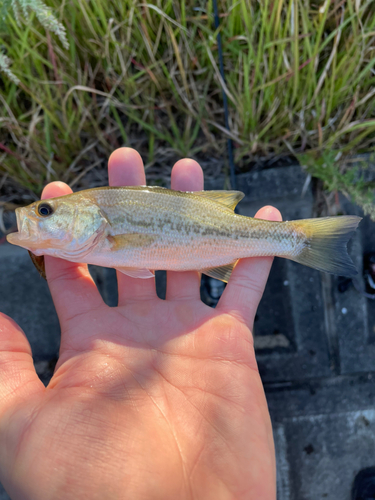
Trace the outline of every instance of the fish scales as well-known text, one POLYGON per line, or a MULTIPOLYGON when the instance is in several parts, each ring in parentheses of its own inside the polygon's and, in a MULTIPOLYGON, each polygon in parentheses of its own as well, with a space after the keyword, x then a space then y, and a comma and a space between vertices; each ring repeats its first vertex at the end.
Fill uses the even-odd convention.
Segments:
MULTIPOLYGON (((346 216, 283 222, 274 222, 245 217, 234 213, 234 208, 243 196, 240 192, 233 191, 181 192, 155 187, 140 186, 134 187, 115 187, 95 188, 56 198, 40 201, 16 210, 18 231, 7 236, 9 242, 26 248, 36 256, 51 255, 75 262, 82 262, 115 268, 129 275, 144 278, 153 276, 149 270, 161 269, 178 271, 199 270, 227 282, 232 268, 219 268, 236 262, 241 258, 259 256, 278 256, 287 258, 322 271, 354 277, 357 272, 346 251, 346 243, 361 219, 357 216, 346 216)), ((41 261, 33 257, 33 262, 39 267, 41 261)))
MULTIPOLYGON (((180 270, 191 269, 198 265, 200 269, 220 266, 244 257, 257 256, 286 255, 294 250, 293 242, 297 238, 296 232, 291 226, 281 225, 277 222, 262 221, 238 215, 210 200, 192 195, 188 197, 172 196, 164 191, 146 193, 137 190, 127 193, 126 198, 118 191, 92 192, 93 199, 100 207, 112 226, 111 235, 132 233, 151 234, 158 236, 153 244, 144 248, 135 247, 111 252, 111 263, 115 268, 125 261, 129 267, 149 267, 153 269, 180 270)), ((90 255, 98 264, 104 248, 99 248, 90 255)))

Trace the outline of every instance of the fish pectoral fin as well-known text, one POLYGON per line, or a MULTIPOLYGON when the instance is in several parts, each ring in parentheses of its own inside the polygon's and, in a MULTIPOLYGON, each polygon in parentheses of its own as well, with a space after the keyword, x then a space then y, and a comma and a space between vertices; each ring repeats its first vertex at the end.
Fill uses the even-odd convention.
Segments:
POLYGON ((159 236, 151 234, 135 233, 126 233, 128 234, 113 235, 115 236, 109 235, 107 238, 111 245, 111 249, 116 251, 122 249, 129 248, 146 247, 151 245, 159 236))
POLYGON ((155 274, 151 271, 147 269, 125 268, 127 267, 117 267, 116 270, 120 272, 133 278, 139 278, 144 279, 153 278, 155 274))
POLYGON ((201 270, 202 273, 213 278, 217 279, 226 283, 228 282, 232 272, 238 261, 238 260, 233 263, 227 265, 214 268, 204 269, 201 270))
POLYGON ((206 198, 221 204, 232 210, 234 210, 237 205, 244 197, 244 193, 237 191, 222 191, 218 190, 216 191, 201 191, 193 192, 193 194, 206 198))
POLYGON ((28 252, 33 263, 42 278, 47 279, 46 277, 45 264, 44 255, 37 256, 30 251, 28 251, 28 252))

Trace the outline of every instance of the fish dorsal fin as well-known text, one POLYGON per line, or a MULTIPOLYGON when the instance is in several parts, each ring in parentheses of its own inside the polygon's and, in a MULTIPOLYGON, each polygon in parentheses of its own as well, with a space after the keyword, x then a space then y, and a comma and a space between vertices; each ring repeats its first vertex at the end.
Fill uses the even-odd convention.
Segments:
POLYGON ((218 190, 216 191, 199 191, 192 193, 194 194, 211 200, 221 204, 232 210, 234 210, 237 205, 244 197, 244 193, 237 191, 232 191, 218 190))
POLYGON ((29 250, 28 252, 33 263, 42 278, 43 277, 46 281, 46 275, 45 266, 44 255, 37 256, 31 252, 29 250))
POLYGON ((202 273, 213 278, 217 279, 226 283, 228 282, 232 272, 238 261, 238 260, 233 263, 227 265, 214 268, 205 269, 201 270, 202 273))

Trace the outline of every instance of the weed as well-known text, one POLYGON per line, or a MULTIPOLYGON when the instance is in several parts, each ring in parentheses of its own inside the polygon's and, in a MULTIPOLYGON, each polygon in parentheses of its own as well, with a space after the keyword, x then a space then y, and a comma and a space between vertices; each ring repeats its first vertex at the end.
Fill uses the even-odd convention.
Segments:
MULTIPOLYGON (((236 165, 243 170, 253 158, 266 155, 305 154, 313 160, 328 151, 342 151, 345 155, 370 151, 375 141, 374 85, 375 73, 375 3, 371 0, 324 1, 302 0, 222 0, 219 4, 226 79, 224 83, 218 70, 216 35, 210 2, 157 0, 147 3, 129 0, 119 2, 71 0, 47 0, 46 4, 56 20, 65 29, 66 39, 53 36, 36 9, 19 9, 19 23, 9 8, 5 22, 7 29, 0 33, 0 45, 8 73, 3 73, 0 94, 0 171, 37 196, 46 182, 59 178, 78 187, 92 185, 93 177, 114 148, 123 145, 137 147, 147 164, 149 178, 154 180, 167 175, 172 163, 181 156, 218 159, 226 156, 226 138, 230 135, 234 141, 236 165), (230 107, 230 132, 225 131, 221 93, 223 87, 227 95, 230 107)), ((310 168, 314 175, 320 176, 318 163, 310 168)), ((346 176, 343 185, 351 184, 346 176)), ((207 168, 207 175, 214 173, 207 168)))
POLYGON ((298 159, 304 168, 315 177, 323 181, 324 187, 328 192, 342 192, 356 204, 362 207, 365 214, 375 220, 375 200, 374 195, 375 183, 373 179, 373 175, 368 175, 369 166, 374 164, 374 156, 363 158, 351 158, 343 157, 342 152, 328 151, 328 150, 318 155, 308 154, 298 155, 298 159))

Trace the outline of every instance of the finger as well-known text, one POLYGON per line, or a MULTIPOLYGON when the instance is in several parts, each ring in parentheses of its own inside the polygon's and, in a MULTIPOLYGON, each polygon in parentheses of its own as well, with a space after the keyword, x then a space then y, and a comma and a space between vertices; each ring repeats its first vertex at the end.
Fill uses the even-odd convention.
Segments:
MULTIPOLYGON (((200 273, 196 271, 182 272, 167 271, 167 285, 166 300, 196 299, 200 299, 200 273)), ((203 190, 204 186, 203 172, 200 166, 195 160, 189 159, 184 159, 177 162, 172 169, 171 178, 171 188, 175 190, 186 191, 196 191, 203 190)))
MULTIPOLYGON (((64 323, 79 314, 95 309, 104 303, 89 272, 86 264, 75 263, 45 255, 45 263, 47 279, 53 300, 61 323, 62 331, 65 332, 64 323)), ((41 198, 44 199, 66 195, 72 192, 69 186, 62 182, 52 182, 44 188, 41 198)))
MULTIPOLYGON (((264 290, 273 261, 273 257, 254 257, 240 260, 234 270, 227 286, 218 304, 217 309, 234 315, 246 324, 252 328, 256 312, 264 290)), ((259 210, 255 216, 264 220, 281 221, 282 219, 280 212, 275 207, 267 206, 259 210)))
POLYGON ((4 314, 0 313, 0 415, 18 401, 25 399, 36 393, 44 391, 44 386, 38 377, 34 368, 30 345, 22 329, 10 318, 4 314))
MULTIPOLYGON (((119 148, 112 153, 109 159, 108 165, 109 177, 109 184, 112 186, 128 186, 145 185, 146 183, 144 168, 142 158, 136 150, 129 148, 119 148)), ((146 279, 132 278, 117 271, 118 288, 119 294, 119 305, 123 305, 131 300, 148 300, 146 299, 156 298, 155 278, 146 279)))

